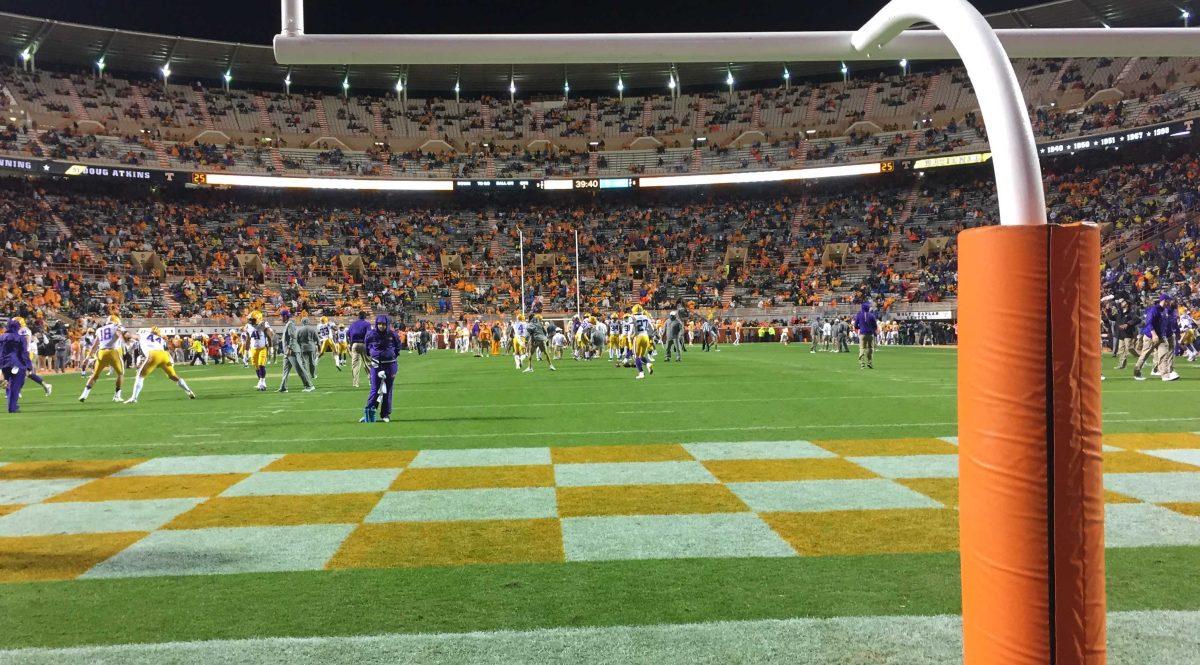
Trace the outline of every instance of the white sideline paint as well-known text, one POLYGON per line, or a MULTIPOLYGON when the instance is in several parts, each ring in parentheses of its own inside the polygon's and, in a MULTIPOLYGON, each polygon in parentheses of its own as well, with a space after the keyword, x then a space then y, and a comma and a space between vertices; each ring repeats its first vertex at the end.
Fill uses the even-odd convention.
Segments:
MULTIPOLYGON (((402 434, 404 440, 434 440, 452 438, 511 438, 515 440, 531 437, 544 437, 635 434, 639 435, 717 432, 787 431, 799 435, 824 430, 839 430, 926 427, 956 428, 958 423, 950 421, 933 422, 854 424, 850 423, 797 425, 682 428, 667 428, 657 429, 637 428, 577 431, 520 431, 473 433, 421 434, 402 434)), ((77 449, 179 447, 184 442, 148 442, 134 443, 126 442, 77 444, 68 442, 49 444, 0 446, 0 450, 77 449)), ((362 436, 275 438, 238 438, 227 436, 215 441, 203 441, 206 446, 260 443, 293 443, 302 442, 365 441, 374 437, 366 435, 362 436)), ((1165 422, 1200 422, 1200 417, 1174 417, 1166 418, 1105 419, 1106 423, 1165 422)), ((404 419, 402 415, 396 418, 395 424, 402 424, 404 419)), ((381 434, 390 431, 381 427, 381 434)))
MULTIPOLYGON (((0 662, 31 665, 85 663, 95 664, 228 663, 244 664, 285 662, 295 665, 341 663, 368 665, 376 663, 575 664, 613 665, 631 663, 682 665, 727 663, 809 665, 937 665, 961 663, 961 617, 935 616, 846 617, 740 621, 693 624, 540 629, 524 631, 255 639, 0 651, 0 662)), ((1109 613, 1109 663, 1113 665, 1182 665, 1195 662, 1195 654, 1200 652, 1200 611, 1139 611, 1109 613)))

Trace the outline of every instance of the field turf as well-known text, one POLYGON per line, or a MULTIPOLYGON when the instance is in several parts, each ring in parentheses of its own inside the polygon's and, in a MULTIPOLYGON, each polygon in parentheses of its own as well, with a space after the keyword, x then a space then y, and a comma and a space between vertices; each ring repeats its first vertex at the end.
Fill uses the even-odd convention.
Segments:
MULTIPOLYGON (((22 414, 5 418, 0 447, 0 649, 249 639, 424 634, 526 635, 498 631, 712 624, 746 638, 768 629, 827 635, 832 628, 760 623, 764 620, 951 617, 960 611, 956 546, 955 350, 883 348, 872 371, 859 370, 853 354, 808 353, 807 346, 745 345, 707 354, 694 347, 681 364, 660 362, 644 382, 608 363, 561 360, 558 372, 517 373, 509 357, 479 358, 445 352, 401 357, 393 423, 359 425, 365 391, 323 359, 316 393, 256 393, 253 373, 237 365, 180 368, 200 399, 191 402, 162 375, 152 376, 138 405, 111 403, 111 379, 102 379, 87 404, 78 403, 79 375, 55 377, 52 398, 27 384, 22 414)), ((1121 625, 1196 620, 1200 592, 1200 434, 1196 367, 1180 362, 1183 381, 1134 383, 1126 372, 1108 371, 1104 401, 1109 513, 1109 607, 1121 625)), ((612 662, 655 661, 654 636, 621 634, 634 651, 618 653, 612 662)), ((91 660, 97 652, 0 652, 0 660, 91 660)), ((514 652, 456 651, 442 642, 444 660, 524 660, 514 652)), ((883 646, 875 662, 945 662, 932 644, 929 657, 890 659, 883 646)), ((1199 645, 1186 639, 1163 663, 1199 645)), ((746 654, 746 662, 775 662, 768 654, 746 654)), ((280 366, 271 365, 268 380, 276 387, 280 366)), ((180 653, 140 654, 151 662, 180 653)))

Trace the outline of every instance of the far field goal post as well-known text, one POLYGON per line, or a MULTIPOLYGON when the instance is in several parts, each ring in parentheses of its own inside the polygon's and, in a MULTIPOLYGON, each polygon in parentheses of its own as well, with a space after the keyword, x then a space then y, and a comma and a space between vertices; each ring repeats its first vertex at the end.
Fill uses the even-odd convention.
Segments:
POLYGON ((1101 665, 1105 660, 1105 605, 1101 455, 1099 231, 1092 225, 1048 226, 1037 151, 1025 106, 1009 57, 1200 56, 1200 40, 1193 29, 1157 28, 994 30, 967 0, 893 0, 857 32, 484 35, 306 35, 302 0, 282 0, 282 28, 273 45, 280 64, 379 65, 641 63, 961 59, 975 89, 991 145, 1002 225, 964 231, 959 238, 959 367, 960 523, 965 663, 969 664, 1101 665), (905 30, 926 21, 939 30, 905 30))

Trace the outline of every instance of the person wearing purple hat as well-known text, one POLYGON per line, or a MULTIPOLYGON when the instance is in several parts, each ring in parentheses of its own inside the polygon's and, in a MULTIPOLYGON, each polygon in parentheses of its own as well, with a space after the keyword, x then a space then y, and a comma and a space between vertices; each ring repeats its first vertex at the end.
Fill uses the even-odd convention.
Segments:
POLYGON ((1134 368, 1133 378, 1139 381, 1146 380, 1141 371, 1147 361, 1153 356, 1155 367, 1159 366, 1162 352, 1166 345, 1167 331, 1166 318, 1170 316, 1171 295, 1163 292, 1158 299, 1147 308, 1141 334, 1143 338, 1142 343, 1142 349, 1134 368))
POLYGON ((389 422, 392 409, 394 379, 398 369, 397 362, 401 346, 400 336, 389 326, 389 318, 385 315, 381 314, 376 317, 374 327, 365 335, 365 345, 369 360, 370 391, 364 409, 364 414, 359 422, 376 422, 376 407, 380 422, 389 422))
POLYGON ((19 412, 19 397, 27 374, 33 371, 30 359, 26 337, 20 334, 20 325, 18 321, 11 319, 7 323, 4 334, 0 334, 0 369, 7 380, 6 388, 8 413, 15 413, 19 412))

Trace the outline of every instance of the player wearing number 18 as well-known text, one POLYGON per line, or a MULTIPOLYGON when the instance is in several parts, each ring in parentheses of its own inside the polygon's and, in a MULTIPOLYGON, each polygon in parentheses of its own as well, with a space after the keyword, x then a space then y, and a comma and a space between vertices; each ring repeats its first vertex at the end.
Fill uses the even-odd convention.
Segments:
POLYGON ((123 382, 124 368, 123 352, 125 331, 118 316, 110 315, 106 324, 98 329, 92 347, 89 351, 89 355, 94 355, 96 360, 91 374, 79 398, 79 402, 84 402, 88 397, 100 374, 106 368, 112 369, 116 376, 115 381, 115 390, 113 401, 118 402, 122 401, 121 391, 123 382))

